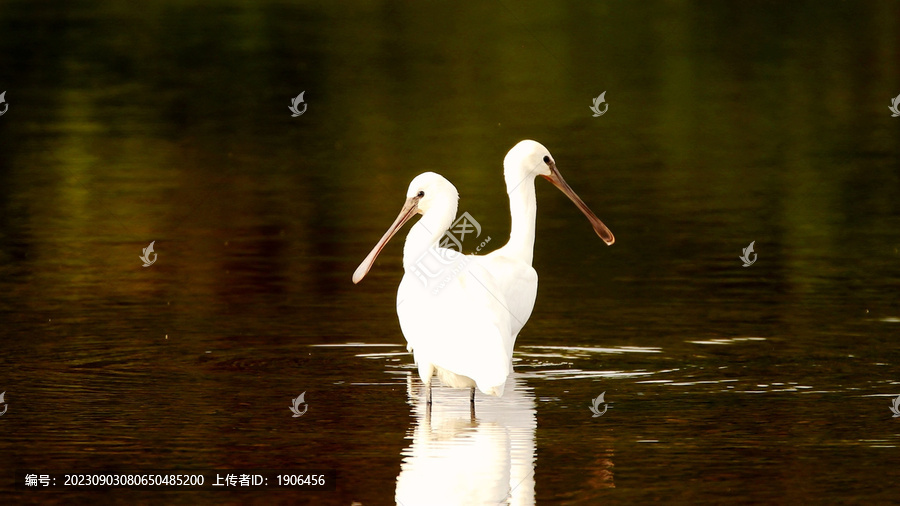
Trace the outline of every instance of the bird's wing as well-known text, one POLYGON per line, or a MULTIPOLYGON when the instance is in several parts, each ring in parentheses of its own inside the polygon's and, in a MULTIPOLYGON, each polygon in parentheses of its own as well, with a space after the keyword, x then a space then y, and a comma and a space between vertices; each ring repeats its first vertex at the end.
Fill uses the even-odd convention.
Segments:
POLYGON ((441 287, 439 282, 427 287, 412 275, 405 275, 398 291, 398 314, 403 332, 418 361, 426 361, 456 374, 466 376, 474 380, 481 389, 503 385, 510 372, 513 342, 512 325, 513 317, 507 306, 506 297, 495 277, 470 255, 465 265, 449 273, 449 280, 441 287))
POLYGON ((537 272, 527 263, 512 257, 504 255, 501 249, 486 255, 477 257, 478 261, 483 265, 485 269, 494 274, 503 293, 512 316, 512 335, 514 340, 528 320, 533 310, 536 298, 538 282, 537 272))

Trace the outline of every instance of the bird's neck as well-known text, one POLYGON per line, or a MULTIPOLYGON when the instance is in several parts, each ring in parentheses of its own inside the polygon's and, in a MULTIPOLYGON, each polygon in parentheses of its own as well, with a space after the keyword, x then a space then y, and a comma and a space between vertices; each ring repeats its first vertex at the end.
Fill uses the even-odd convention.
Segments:
POLYGON ((438 244, 441 238, 448 229, 456 215, 457 206, 448 204, 444 209, 434 209, 430 212, 424 214, 420 220, 414 224, 407 236, 403 253, 403 263, 405 269, 415 267, 417 263, 430 249, 438 244))
POLYGON ((532 264, 535 235, 536 205, 535 178, 531 174, 522 178, 507 178, 507 189, 510 202, 511 224, 510 240, 504 248, 506 254, 519 259, 530 265, 532 264))

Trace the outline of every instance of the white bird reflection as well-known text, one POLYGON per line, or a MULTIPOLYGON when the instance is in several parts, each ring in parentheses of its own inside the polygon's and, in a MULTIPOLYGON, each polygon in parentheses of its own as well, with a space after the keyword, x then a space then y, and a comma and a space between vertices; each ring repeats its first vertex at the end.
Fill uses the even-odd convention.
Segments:
POLYGON ((430 412, 424 400, 424 386, 410 375, 407 380, 410 403, 414 407, 415 422, 408 434, 412 444, 401 452, 403 459, 398 477, 395 498, 398 506, 503 504, 512 505, 534 505, 535 438, 536 422, 534 393, 515 372, 509 377, 505 395, 479 404, 476 418, 463 398, 469 396, 467 391, 437 388, 433 392, 433 405, 430 412))

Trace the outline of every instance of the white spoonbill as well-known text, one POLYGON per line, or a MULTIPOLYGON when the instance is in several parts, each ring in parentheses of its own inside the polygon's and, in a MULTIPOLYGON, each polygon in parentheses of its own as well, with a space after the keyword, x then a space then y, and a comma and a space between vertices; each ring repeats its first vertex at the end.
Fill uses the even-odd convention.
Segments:
POLYGON ((445 385, 458 388, 472 388, 471 399, 474 403, 474 386, 486 394, 502 395, 506 377, 512 370, 512 351, 518 334, 531 315, 537 292, 537 274, 532 266, 536 211, 535 177, 542 176, 566 194, 586 216, 597 234, 610 246, 615 240, 613 234, 594 214, 564 180, 548 150, 536 141, 524 140, 512 148, 504 159, 504 175, 510 200, 512 224, 509 243, 485 256, 456 256, 456 252, 439 247, 439 241, 456 216, 458 193, 450 182, 435 173, 426 173, 414 178, 407 193, 408 198, 399 216, 354 273, 353 280, 356 284, 365 276, 383 247, 405 222, 419 212, 423 217, 408 234, 403 260, 405 273, 398 290, 398 311, 401 327, 418 366, 420 376, 428 389, 428 402, 432 401, 429 387, 435 371, 445 385), (451 262, 442 261, 449 274, 438 291, 423 285, 421 273, 427 250, 435 253, 434 258, 450 258, 451 262))
POLYGON ((474 387, 488 395, 502 396, 511 367, 512 352, 515 338, 513 316, 506 308, 509 304, 501 284, 473 255, 464 256, 455 251, 439 247, 440 240, 456 217, 458 193, 455 187, 443 177, 433 172, 426 172, 413 179, 407 191, 407 199, 398 217, 353 274, 353 282, 357 283, 366 275, 380 251, 397 231, 417 213, 423 217, 414 225, 407 236, 403 254, 404 275, 398 288, 397 309, 401 328, 427 390, 427 402, 431 404, 431 381, 435 372, 445 385, 454 388, 471 388, 470 402, 474 402, 474 387), (436 259, 442 260, 446 274, 439 288, 424 281, 417 272, 424 268, 421 262, 436 259))
POLYGON ((608 245, 612 245, 615 239, 612 233, 596 216, 564 180, 547 148, 534 140, 523 140, 516 144, 507 154, 504 160, 504 177, 510 202, 511 224, 510 238, 507 244, 491 253, 478 258, 483 266, 494 275, 509 303, 508 307, 513 316, 513 332, 514 340, 531 315, 536 297, 538 276, 532 265, 537 205, 535 187, 535 177, 542 176, 563 192, 582 212, 588 219, 597 235, 608 245))

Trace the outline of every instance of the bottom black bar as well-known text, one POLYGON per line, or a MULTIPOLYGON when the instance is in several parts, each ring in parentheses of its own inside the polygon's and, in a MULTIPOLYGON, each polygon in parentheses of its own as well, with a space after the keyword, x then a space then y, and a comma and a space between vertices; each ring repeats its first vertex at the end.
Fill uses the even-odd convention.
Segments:
POLYGON ((336 470, 247 470, 217 469, 215 470, 175 470, 161 471, 99 470, 64 472, 57 471, 17 470, 15 474, 15 484, 17 488, 31 490, 62 490, 127 488, 131 489, 186 490, 277 488, 285 488, 314 491, 333 491, 336 487, 336 470))

